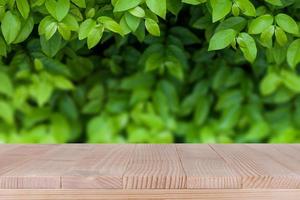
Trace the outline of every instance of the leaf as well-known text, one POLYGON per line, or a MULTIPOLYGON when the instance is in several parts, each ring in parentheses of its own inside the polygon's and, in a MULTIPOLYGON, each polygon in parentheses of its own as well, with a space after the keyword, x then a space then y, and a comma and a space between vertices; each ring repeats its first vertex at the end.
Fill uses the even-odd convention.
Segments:
MULTIPOLYGON (((229 109, 234 106, 236 105, 240 105, 243 100, 243 95, 241 91, 236 89, 234 90, 227 90, 219 95, 218 101, 215 107, 216 110, 221 111, 225 109, 229 109)), ((221 81, 224 82, 224 80, 221 81)))
POLYGON ((182 2, 180 1, 182 0, 166 0, 167 2, 167 10, 171 12, 172 14, 177 15, 178 15, 178 14, 182 8, 183 6, 182 2))
POLYGON ((82 40, 88 37, 89 34, 96 25, 96 21, 92 19, 87 19, 80 25, 79 32, 79 40, 82 40))
POLYGON ((184 73, 183 68, 179 60, 174 57, 170 57, 170 55, 168 59, 164 64, 168 70, 169 73, 173 76, 177 78, 177 79, 182 81, 184 77, 184 73))
POLYGON ((281 14, 276 15, 275 19, 277 24, 282 28, 285 32, 297 35, 298 33, 299 35, 299 29, 298 25, 294 19, 289 16, 285 14, 281 13, 281 14))
POLYGON ((49 33, 49 25, 50 27, 52 23, 53 24, 57 24, 57 21, 51 16, 46 16, 48 17, 43 18, 40 23, 38 29, 39 35, 43 35, 47 33, 47 36, 51 38, 56 31, 57 30, 54 30, 50 31, 52 33, 49 33))
POLYGON ((50 15, 55 18, 56 19, 57 19, 56 12, 57 2, 54 0, 46 0, 45 2, 45 6, 50 15))
POLYGON ((128 142, 133 143, 148 143, 146 142, 150 141, 150 135, 147 130, 148 129, 135 127, 133 128, 131 128, 129 132, 128 138, 128 142))
POLYGON ((97 26, 92 29, 91 30, 88 35, 87 40, 88 48, 90 49, 97 45, 101 39, 104 31, 104 26, 100 25, 97 26))
POLYGON ((53 83, 55 87, 63 90, 70 90, 74 89, 74 86, 72 82, 63 76, 54 76, 53 79, 53 83))
POLYGON ((282 78, 283 84, 289 89, 293 91, 298 93, 299 91, 300 93, 300 77, 298 75, 291 71, 286 70, 282 70, 280 74, 282 78))
POLYGON ((34 61, 34 66, 37 71, 42 71, 44 68, 44 66, 40 59, 35 58, 34 61))
POLYGON ((72 121, 75 121, 79 119, 79 115, 77 107, 75 103, 74 98, 72 98, 68 95, 64 95, 60 100, 59 105, 59 112, 64 114, 66 117, 72 121))
POLYGON ((232 4, 231 0, 210 0, 210 2, 212 9, 212 18, 213 22, 219 21, 219 20, 223 19, 226 15, 230 13, 232 5, 232 4))
POLYGON ((237 17, 238 16, 240 15, 240 9, 236 2, 234 3, 233 3, 232 7, 232 11, 231 11, 233 16, 237 17))
POLYGON ((145 16, 145 12, 144 9, 139 6, 138 6, 134 8, 130 10, 129 9, 130 14, 134 16, 139 18, 143 18, 145 16))
POLYGON ((31 96, 35 99, 39 106, 40 107, 41 107, 46 104, 49 99, 51 96, 53 91, 53 87, 50 83, 45 80, 39 80, 39 81, 35 83, 31 86, 30 91, 31 96))
POLYGON ((160 32, 159 25, 153 20, 149 18, 146 18, 145 21, 145 26, 149 33, 155 36, 160 36, 160 32))
POLYGON ((0 110, 1 110, 0 114, 0 118, 1 118, 7 123, 11 125, 13 125, 14 119, 14 111, 12 107, 9 103, 2 100, 0 100, 0 110))
POLYGON ((89 142, 107 142, 111 141, 111 138, 114 133, 113 125, 111 120, 107 117, 105 117, 101 115, 102 116, 98 116, 94 117, 90 120, 89 121, 87 125, 87 133, 89 138, 88 139, 89 142))
POLYGON ((248 0, 236 0, 236 2, 239 7, 242 11, 244 15, 251 16, 256 16, 256 10, 253 4, 248 0))
POLYGON ((65 41, 66 40, 70 40, 71 36, 71 32, 64 23, 60 23, 58 26, 58 31, 65 41))
POLYGON ((211 100, 205 96, 201 96, 197 101, 197 103, 194 114, 194 122, 199 126, 204 124, 204 123, 207 119, 210 112, 210 102, 211 100))
POLYGON ((82 109, 81 113, 82 112, 84 114, 96 114, 100 112, 101 110, 101 101, 98 100, 100 99, 94 99, 96 100, 91 100, 87 103, 86 103, 82 109))
MULTIPOLYGON (((87 10, 89 11, 86 12, 86 18, 93 18, 95 16, 96 12, 95 8, 91 8, 87 10)), ((81 14, 80 10, 78 10, 78 15, 80 15, 80 20, 83 20, 83 18, 81 14)))
POLYGON ((119 33, 120 35, 124 35, 121 27, 118 23, 111 18, 110 17, 102 16, 97 19, 97 21, 103 24, 104 28, 116 33, 119 33))
POLYGON ((64 115, 56 113, 55 113, 50 116, 51 121, 50 130, 50 134, 55 137, 56 142, 60 143, 64 143, 68 142, 69 136, 70 138, 71 128, 69 124, 64 115))
POLYGON ((194 5, 198 5, 202 3, 205 3, 207 1, 205 0, 182 0, 183 3, 194 5))
POLYGON ((14 41, 13 43, 15 44, 20 43, 26 40, 30 35, 31 34, 34 27, 34 21, 32 17, 28 17, 25 22, 24 20, 22 23, 21 29, 18 35, 14 41))
POLYGON ((265 96, 270 95, 276 91, 282 82, 281 77, 279 76, 275 73, 267 73, 267 74, 262 80, 260 84, 260 92, 265 96))
POLYGON ((230 108, 225 109, 222 113, 222 114, 219 124, 218 122, 219 130, 229 130, 236 126, 237 123, 240 119, 241 114, 241 110, 240 105, 235 105, 230 108))
POLYGON ((127 22, 125 17, 126 13, 125 16, 124 14, 120 21, 120 25, 122 29, 123 34, 126 35, 132 32, 132 31, 127 22))
POLYGON ((279 27, 276 27, 275 30, 275 34, 277 43, 281 46, 284 46, 287 42, 288 41, 286 33, 279 27))
POLYGON ((46 40, 48 40, 52 38, 52 37, 56 32, 58 28, 58 24, 56 22, 52 22, 48 24, 49 25, 45 27, 45 36, 46 40))
POLYGON ((5 56, 6 58, 7 54, 7 46, 3 38, 1 36, 0 39, 0 57, 3 56, 5 56))
POLYGON ((58 1, 52 0, 46 0, 45 4, 46 8, 48 11, 53 17, 59 21, 62 21, 67 15, 69 11, 70 7, 70 0, 56 0, 58 1))
POLYGON ((61 36, 57 33, 58 34, 54 34, 54 35, 51 39, 47 40, 46 39, 45 37, 41 36, 40 41, 42 49, 43 52, 49 57, 54 57, 61 48, 61 44, 62 40, 61 36))
POLYGON ((86 4, 85 0, 71 0, 74 4, 81 8, 86 8, 86 4))
POLYGON ((169 31, 176 37, 181 40, 184 45, 189 45, 196 44, 200 43, 200 39, 190 30, 187 28, 179 26, 175 26, 177 27, 172 27, 169 31))
POLYGON ((10 44, 15 40, 18 35, 20 30, 21 30, 21 22, 18 16, 14 14, 10 11, 7 11, 5 14, 3 19, 1 23, 1 28, 3 35, 4 38, 8 44, 10 44))
POLYGON ((150 55, 147 59, 145 65, 145 70, 147 71, 151 71, 153 70, 162 68, 164 64, 164 59, 162 54, 158 53, 154 53, 150 55))
POLYGON ((117 0, 116 4, 114 6, 114 12, 120 12, 128 10, 134 8, 139 5, 142 1, 143 0, 117 0))
POLYGON ((293 41, 288 48, 287 53, 287 61, 290 66, 290 67, 295 68, 300 61, 300 39, 296 39, 298 40, 293 41))
POLYGON ((235 30, 231 29, 226 29, 228 30, 223 30, 218 32, 214 34, 210 40, 209 45, 209 46, 208 50, 210 51, 223 49, 227 47, 234 41, 237 34, 237 32, 235 30))
POLYGON ((73 15, 69 14, 62 20, 61 24, 62 22, 65 25, 68 30, 73 31, 77 31, 79 29, 79 25, 76 19, 73 15))
POLYGON ((228 18, 223 21, 217 26, 216 31, 216 32, 227 29, 233 29, 237 31, 238 32, 242 31, 245 27, 247 24, 247 20, 245 18, 241 17, 232 17, 228 18))
POLYGON ((251 34, 259 34, 263 32, 266 29, 272 25, 274 20, 273 21, 273 16, 266 14, 267 15, 263 15, 255 19, 250 22, 249 27, 248 33, 251 34))
POLYGON ((141 21, 140 25, 139 26, 135 32, 133 33, 137 38, 139 42, 143 42, 145 38, 146 35, 145 30, 145 25, 144 21, 141 21))
POLYGON ((131 31, 135 32, 137 29, 139 25, 141 20, 140 19, 140 18, 134 16, 128 13, 125 13, 125 19, 127 24, 131 31))
POLYGON ((146 4, 151 11, 159 16, 164 19, 165 19, 167 7, 166 2, 166 0, 146 0, 146 4))
POLYGON ((214 132, 213 127, 205 126, 204 127, 200 129, 199 134, 200 141, 204 143, 211 143, 209 144, 217 143, 217 137, 215 133, 214 132))
POLYGON ((260 37, 261 44, 266 47, 268 48, 272 48, 273 44, 273 37, 275 28, 273 25, 265 29, 262 33, 260 37))
POLYGON ((13 93, 13 87, 10 77, 5 73, 0 71, 0 93, 3 94, 8 95, 6 96, 11 96, 13 93))
POLYGON ((264 140, 264 138, 268 137, 269 132, 270 134, 270 129, 269 124, 263 121, 262 122, 258 122, 253 125, 245 135, 244 140, 248 142, 253 142, 257 141, 264 140))
POLYGON ((282 6, 283 5, 281 0, 264 0, 267 2, 275 6, 282 6))
POLYGON ((275 43, 274 47, 270 49, 268 53, 271 53, 273 57, 274 60, 279 67, 286 59, 287 49, 286 47, 282 47, 277 43, 275 43))
POLYGON ((45 0, 34 0, 32 1, 31 2, 31 7, 35 7, 42 6, 45 2, 45 0))
POLYGON ((257 54, 257 50, 255 41, 249 34, 245 33, 240 33, 237 39, 237 43, 239 44, 239 47, 243 53, 245 58, 250 62, 253 63, 255 61, 257 54))
POLYGON ((24 19, 27 19, 29 15, 30 10, 30 6, 29 5, 28 0, 17 0, 16 3, 19 11, 24 19))
POLYGON ((59 21, 63 20, 67 15, 69 11, 70 7, 70 0, 57 0, 56 7, 56 17, 58 18, 55 18, 59 21))

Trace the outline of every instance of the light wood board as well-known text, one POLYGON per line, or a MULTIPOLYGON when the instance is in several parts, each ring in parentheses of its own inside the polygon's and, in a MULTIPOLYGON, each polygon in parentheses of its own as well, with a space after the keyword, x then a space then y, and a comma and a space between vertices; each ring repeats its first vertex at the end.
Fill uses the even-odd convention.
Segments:
POLYGON ((0 200, 129 200, 127 199, 134 200, 182 200, 284 200, 299 200, 300 190, 290 189, 277 190, 273 189, 265 190, 233 189, 201 189, 203 190, 195 189, 181 189, 159 190, 155 189, 147 190, 121 190, 123 189, 105 190, 86 189, 72 190, 61 189, 59 190, 0 190, 0 200))
POLYGON ((247 144, 234 144, 230 145, 218 144, 172 144, 168 145, 160 144, 106 144, 100 145, 78 144, 67 144, 65 145, 0 145, 0 199, 49 199, 88 199, 140 199, 186 199, 221 199, 228 200, 257 198, 264 200, 285 198, 295 200, 300 198, 300 144, 291 145, 247 144))

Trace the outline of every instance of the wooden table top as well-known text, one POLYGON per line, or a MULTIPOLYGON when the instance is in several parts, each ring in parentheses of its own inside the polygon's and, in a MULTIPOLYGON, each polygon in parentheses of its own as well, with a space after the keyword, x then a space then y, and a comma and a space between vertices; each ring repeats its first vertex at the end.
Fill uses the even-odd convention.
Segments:
POLYGON ((255 145, 237 144, 227 145, 187 144, 153 145, 134 144, 128 145, 123 144, 109 145, 68 144, 64 145, 0 145, 0 189, 300 189, 300 144, 286 145, 275 145, 259 144, 255 145))

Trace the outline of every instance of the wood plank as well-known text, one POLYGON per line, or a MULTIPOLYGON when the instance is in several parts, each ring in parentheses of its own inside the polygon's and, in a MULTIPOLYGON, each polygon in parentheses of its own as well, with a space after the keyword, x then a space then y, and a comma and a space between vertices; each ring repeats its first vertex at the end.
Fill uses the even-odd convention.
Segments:
POLYGON ((36 144, 36 145, 23 144, 21 145, 5 145, 4 149, 6 149, 6 151, 2 153, 6 154, 4 155, 21 156, 19 157, 26 156, 37 157, 41 156, 52 149, 52 148, 56 146, 57 145, 47 145, 43 144, 43 145, 36 144))
POLYGON ((2 174, 0 178, 1 188, 6 189, 29 189, 33 188, 42 189, 54 189, 61 188, 61 174, 62 174, 71 167, 72 167, 75 161, 73 161, 83 154, 79 152, 84 150, 84 146, 81 148, 77 148, 80 146, 72 145, 36 145, 26 146, 21 145, 21 146, 15 149, 11 150, 10 154, 23 162, 20 163, 16 162, 14 163, 19 163, 6 173, 2 174))
POLYGON ((187 176, 187 189, 212 188, 241 188, 241 176, 236 172, 232 169, 229 166, 209 145, 187 144, 178 144, 177 149, 185 172, 187 176))
POLYGON ((281 190, 268 189, 258 190, 236 189, 203 189, 199 190, 195 189, 189 189, 181 190, 183 189, 171 190, 121 190, 117 189, 111 190, 98 190, 92 189, 86 190, 82 189, 72 190, 67 190, 63 189, 61 190, 0 190, 0 200, 75 200, 121 200, 125 199, 138 200, 152 200, 156 199, 163 200, 203 200, 280 200, 284 199, 291 200, 299 200, 300 190, 283 189, 281 190))
POLYGON ((130 158, 134 151, 135 145, 102 145, 100 146, 93 146, 92 150, 81 159, 74 164, 62 177, 62 188, 89 188, 87 189, 95 188, 104 189, 123 188, 122 181, 123 176, 130 158))
POLYGON ((8 151, 19 146, 20 145, 8 144, 1 144, 0 147, 0 158, 2 153, 3 154, 8 151))
MULTIPOLYGON (((287 145, 296 151, 292 151, 296 153, 292 155, 296 156, 294 155, 299 155, 300 153, 300 144, 289 144, 291 145, 287 145)), ((281 144, 276 145, 280 147, 284 146, 284 144, 279 145, 281 144)), ((299 156, 298 157, 299 159, 299 156)))
MULTIPOLYGON (((280 145, 274 144, 276 145, 260 144, 250 144, 246 146, 248 146, 258 151, 263 154, 267 155, 274 160, 292 171, 298 176, 300 181, 300 158, 298 153, 297 155, 297 151, 292 148, 292 146, 288 145, 280 145)), ((298 188, 300 188, 300 182, 299 180, 299 184, 298 188)))
POLYGON ((3 184, 2 188, 7 189, 35 189, 33 188, 40 189, 56 189, 61 188, 61 179, 60 175, 67 170, 73 165, 73 161, 51 160, 40 160, 36 159, 21 165, 13 170, 1 176, 1 179, 5 180, 5 185, 3 184))
POLYGON ((14 168, 18 167, 21 164, 28 160, 28 158, 27 157, 23 157, 8 155, 0 155, 1 162, 0 163, 0 175, 6 173, 14 168))
POLYGON ((129 164, 125 173, 123 177, 123 187, 129 189, 169 189, 186 188, 186 176, 177 153, 175 145, 163 145, 137 144, 135 151, 130 160, 129 164))
POLYGON ((298 188, 299 184, 299 179, 298 175, 289 169, 279 163, 275 161, 267 155, 261 154, 255 150, 244 145, 235 144, 227 145, 211 145, 214 150, 221 156, 225 159, 226 162, 242 176, 242 188, 273 188, 285 189, 290 188, 298 188))
POLYGON ((188 144, 172 145, 100 145, 78 144, 69 144, 67 145, 0 145, 0 188, 7 189, 123 189, 228 189, 248 188, 253 189, 295 189, 300 188, 300 159, 299 155, 300 145, 269 145, 265 144, 259 145, 192 145, 188 144))
POLYGON ((34 159, 40 156, 44 153, 48 151, 49 149, 47 145, 5 145, 1 145, 0 164, 0 188, 17 188, 18 186, 18 178, 16 177, 7 177, 4 175, 17 168, 21 166, 27 162, 31 162, 34 159))
POLYGON ((51 146, 51 151, 46 152, 42 157, 43 159, 50 160, 75 161, 76 161, 86 155, 92 150, 93 146, 88 144, 69 144, 65 145, 55 145, 51 146))

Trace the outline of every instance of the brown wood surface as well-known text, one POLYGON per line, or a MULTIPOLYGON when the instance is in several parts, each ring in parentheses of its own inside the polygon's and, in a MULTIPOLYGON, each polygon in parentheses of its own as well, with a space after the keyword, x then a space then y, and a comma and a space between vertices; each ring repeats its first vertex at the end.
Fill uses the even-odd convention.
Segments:
POLYGON ((147 190, 156 190, 160 189, 190 191, 197 190, 216 189, 237 191, 246 189, 255 190, 276 189, 280 190, 287 189, 300 189, 300 145, 246 145, 241 144, 229 145, 186 144, 156 145, 124 145, 99 145, 77 144, 68 144, 66 145, 0 145, 0 189, 6 192, 10 189, 24 191, 23 189, 51 189, 52 192, 66 189, 94 191, 93 189, 120 190, 128 191, 132 189, 147 190))
POLYGON ((130 160, 123 177, 123 188, 130 189, 177 189, 186 188, 186 178, 184 170, 179 159, 175 145, 149 145, 137 144, 134 153, 131 155, 130 160))
POLYGON ((284 189, 280 190, 270 189, 266 190, 232 189, 184 189, 186 190, 181 189, 159 190, 155 189, 149 190, 150 189, 133 190, 125 189, 104 190, 86 189, 68 190, 64 189, 56 190, 0 190, 0 200, 129 200, 127 199, 136 200, 200 200, 299 200, 300 194, 300 189, 284 189))

